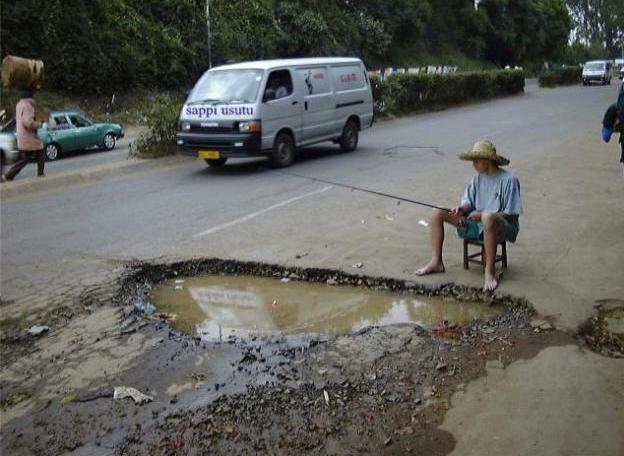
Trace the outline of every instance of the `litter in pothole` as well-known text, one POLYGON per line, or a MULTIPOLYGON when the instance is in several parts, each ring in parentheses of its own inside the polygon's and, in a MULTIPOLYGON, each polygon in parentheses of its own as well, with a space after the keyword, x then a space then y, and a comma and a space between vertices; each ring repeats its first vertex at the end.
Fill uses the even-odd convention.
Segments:
POLYGON ((258 335, 278 333, 285 336, 304 334, 325 335, 330 336, 351 333, 370 326, 382 326, 404 323, 414 323, 428 328, 446 320, 458 324, 468 323, 476 319, 489 320, 502 313, 502 308, 485 306, 482 302, 462 302, 440 297, 427 297, 372 290, 360 287, 337 286, 299 281, 287 281, 261 277, 208 275, 167 280, 157 285, 152 292, 151 300, 162 317, 168 320, 176 330, 210 341, 220 341, 232 336, 239 338, 248 338, 258 335))

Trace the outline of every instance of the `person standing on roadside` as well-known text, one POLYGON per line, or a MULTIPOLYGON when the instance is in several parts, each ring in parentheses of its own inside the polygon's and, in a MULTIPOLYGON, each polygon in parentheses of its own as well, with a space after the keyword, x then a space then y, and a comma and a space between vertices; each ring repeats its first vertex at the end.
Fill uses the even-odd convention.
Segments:
POLYGON ((21 92, 20 99, 16 106, 16 123, 17 145, 20 155, 20 159, 12 166, 8 172, 2 175, 2 181, 12 181, 15 177, 28 163, 31 159, 36 158, 37 162, 37 176, 44 177, 45 155, 43 145, 38 135, 37 130, 42 127, 42 122, 35 120, 36 106, 34 98, 34 90, 25 90, 21 92))

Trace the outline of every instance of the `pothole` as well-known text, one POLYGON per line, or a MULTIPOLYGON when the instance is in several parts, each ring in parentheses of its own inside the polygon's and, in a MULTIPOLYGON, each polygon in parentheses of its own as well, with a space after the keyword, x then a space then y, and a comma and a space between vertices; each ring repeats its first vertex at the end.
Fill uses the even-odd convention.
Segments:
POLYGON ((596 309, 597 314, 580 326, 579 330, 579 334, 583 337, 590 348, 598 353, 615 358, 624 358, 624 300, 618 299, 605 299, 597 301, 596 309))
POLYGON ((305 335, 336 336, 359 331, 367 327, 411 323, 428 328, 443 321, 453 324, 467 324, 475 320, 489 320, 501 314, 504 310, 499 306, 490 306, 478 301, 459 302, 453 299, 436 296, 417 296, 351 286, 335 286, 319 283, 312 283, 286 278, 279 279, 266 277, 206 275, 197 277, 179 277, 161 282, 151 293, 150 300, 163 317, 169 320, 174 328, 207 341, 219 341, 232 336, 242 339, 265 335, 280 334, 287 336, 305 335))

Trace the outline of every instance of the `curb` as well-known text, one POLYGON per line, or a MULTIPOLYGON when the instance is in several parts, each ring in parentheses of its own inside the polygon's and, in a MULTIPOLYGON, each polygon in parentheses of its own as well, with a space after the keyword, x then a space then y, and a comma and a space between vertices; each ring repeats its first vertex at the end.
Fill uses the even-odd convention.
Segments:
POLYGON ((140 172, 184 163, 188 161, 188 157, 174 156, 156 159, 129 159, 115 163, 103 165, 55 174, 41 178, 36 177, 24 179, 16 182, 9 182, 0 184, 0 197, 2 201, 15 198, 82 184, 96 183, 108 179, 121 177, 140 172))

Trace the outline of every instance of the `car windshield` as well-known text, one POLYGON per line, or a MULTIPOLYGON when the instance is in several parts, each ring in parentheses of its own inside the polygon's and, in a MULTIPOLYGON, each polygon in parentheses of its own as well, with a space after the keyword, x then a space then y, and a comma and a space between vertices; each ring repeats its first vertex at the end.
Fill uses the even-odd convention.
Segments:
POLYGON ((228 103, 250 103, 256 100, 263 74, 263 70, 247 69, 245 70, 219 70, 207 72, 198 82, 189 95, 186 103, 215 103, 219 102, 228 103))
POLYGON ((601 62, 596 62, 594 63, 590 63, 586 64, 586 69, 590 71, 602 71, 604 68, 605 64, 601 62))

